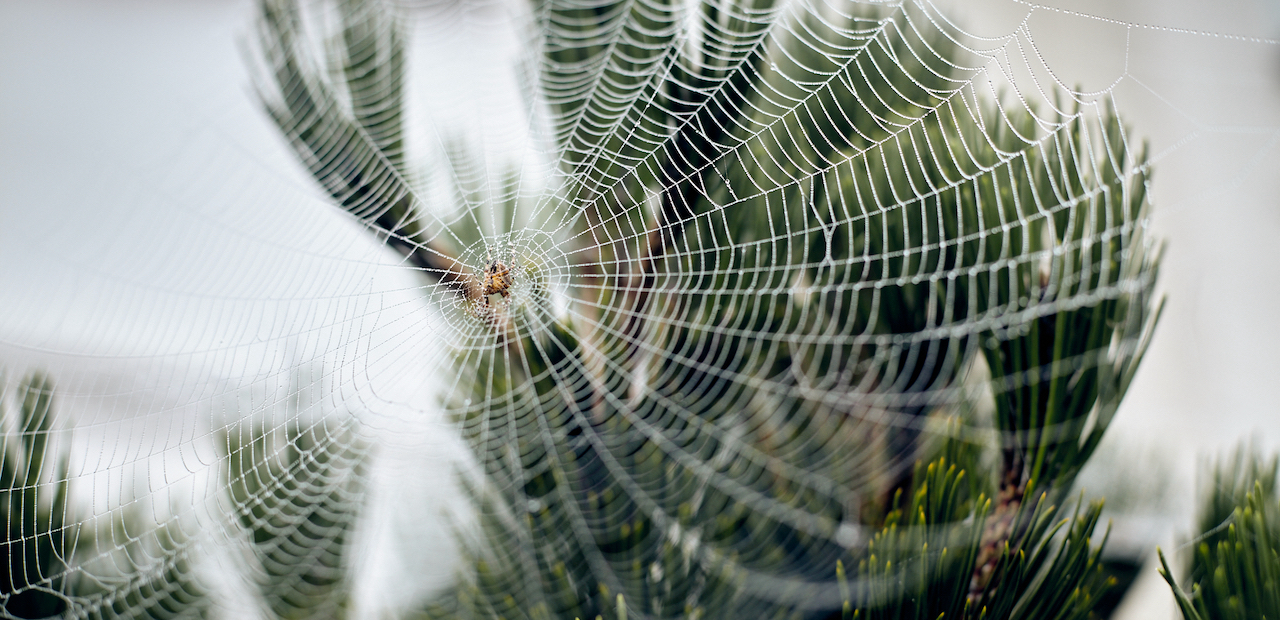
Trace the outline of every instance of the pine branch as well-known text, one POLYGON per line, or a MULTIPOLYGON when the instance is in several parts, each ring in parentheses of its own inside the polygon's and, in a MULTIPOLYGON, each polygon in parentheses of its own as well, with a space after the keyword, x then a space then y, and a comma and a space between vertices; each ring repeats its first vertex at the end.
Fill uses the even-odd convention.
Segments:
MULTIPOLYGON (((983 101, 971 85, 978 65, 917 6, 784 13, 768 3, 727 2, 702 5, 699 46, 675 46, 688 37, 674 3, 603 2, 538 4, 543 30, 541 91, 550 107, 564 184, 553 192, 576 229, 565 249, 571 274, 589 274, 596 286, 577 286, 568 314, 555 311, 530 266, 524 296, 480 318, 483 344, 458 348, 456 388, 448 401, 493 486, 476 492, 489 545, 475 550, 467 583, 432 613, 544 617, 609 615, 619 594, 634 616, 780 614, 794 612, 791 591, 821 590, 831 565, 853 564, 865 550, 842 533, 873 511, 876 492, 913 499, 905 514, 894 498, 878 555, 860 564, 854 604, 878 614, 933 614, 918 591, 946 591, 937 609, 968 617, 1083 617, 1105 585, 1090 538, 1101 508, 1097 503, 1054 525, 1063 492, 1100 440, 1144 353, 1159 311, 1151 299, 1159 257, 1146 239, 1146 154, 1132 155, 1116 114, 1059 113, 1046 119, 983 101), (1001 455, 998 476, 973 499, 959 499, 962 475, 940 466, 885 480, 881 470, 931 454, 918 440, 931 412, 956 412, 958 379, 984 365, 991 371, 1001 455), (939 563, 924 546, 940 540, 954 551, 939 563), (862 420, 886 420, 893 429, 870 434, 862 420), (745 586, 751 579, 781 585, 768 590, 745 586), (900 577, 922 566, 908 588, 900 577)), ((307 69, 284 19, 265 11, 268 53, 286 102, 275 114, 309 166, 345 209, 412 242, 425 238, 401 172, 396 132, 338 104, 342 94, 307 69), (391 193, 363 191, 374 178, 391 193), (332 176, 330 169, 358 169, 356 176, 332 176)), ((389 81, 371 92, 400 92, 393 59, 354 72, 389 81)), ((465 230, 454 238, 480 240, 484 231, 465 230)))
POLYGON ((1028 524, 1021 545, 1003 544, 993 552, 979 543, 994 516, 991 501, 982 495, 970 496, 963 482, 967 472, 942 458, 916 471, 910 504, 889 514, 885 528, 868 545, 867 558, 860 563, 856 585, 845 598, 860 619, 914 618, 929 620, 940 618, 973 618, 1083 620, 1097 602, 1108 581, 1101 571, 1100 555, 1105 541, 1095 547, 1091 541, 1102 507, 1099 501, 1085 507, 1082 499, 1071 517, 1056 522, 1058 510, 1044 501, 1035 502, 1036 509, 1020 518, 1028 524), (989 553, 994 553, 986 587, 979 598, 972 596, 971 571, 989 553))
POLYGON ((430 231, 421 223, 428 215, 407 180, 402 135, 404 44, 398 25, 381 5, 352 1, 342 3, 342 47, 335 51, 344 81, 335 83, 326 78, 322 69, 308 63, 298 7, 289 0, 263 0, 258 34, 273 85, 260 80, 259 91, 265 108, 315 179, 344 209, 368 225, 379 238, 427 276, 468 294, 469 271, 451 255, 439 239, 441 231, 430 231))
POLYGON ((242 526, 249 532, 262 570, 256 581, 263 597, 276 617, 284 619, 343 617, 349 601, 346 553, 365 485, 363 477, 363 448, 349 428, 334 432, 319 424, 306 428, 293 424, 283 429, 251 428, 246 438, 229 432, 226 437, 229 488, 234 505, 242 507, 237 515, 242 526))
POLYGON ((142 525, 149 520, 139 509, 130 509, 111 519, 112 532, 107 538, 116 546, 108 551, 115 574, 89 574, 82 566, 72 591, 78 599, 97 601, 96 605, 77 610, 87 618, 106 620, 141 618, 160 620, 203 620, 214 617, 214 600, 195 572, 194 553, 191 538, 183 532, 181 522, 172 522, 155 527, 142 525))
POLYGON ((1185 620, 1257 620, 1280 617, 1280 501, 1276 483, 1280 456, 1265 460, 1255 451, 1242 448, 1216 464, 1212 477, 1213 484, 1201 507, 1199 516, 1200 530, 1191 564, 1190 579, 1193 588, 1189 594, 1179 585, 1162 552, 1160 573, 1169 584, 1185 620))
MULTIPOLYGON (((53 432, 53 385, 46 377, 35 373, 16 385, 18 434, 15 442, 6 433, 0 446, 0 521, 5 524, 5 539, 0 546, 6 559, 0 566, 0 608, 7 617, 38 618, 54 616, 68 610, 63 584, 69 558, 76 547, 77 527, 67 523, 69 482, 67 474, 68 456, 60 450, 51 452, 50 439, 53 432)), ((10 385, 0 377, 4 390, 0 392, 0 421, 6 421, 10 413, 7 403, 10 385)))

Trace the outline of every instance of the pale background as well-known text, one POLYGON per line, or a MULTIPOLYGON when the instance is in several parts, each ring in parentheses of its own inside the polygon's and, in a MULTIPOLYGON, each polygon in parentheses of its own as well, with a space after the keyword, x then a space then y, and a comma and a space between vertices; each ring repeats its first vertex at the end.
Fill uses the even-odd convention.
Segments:
MULTIPOLYGON (((317 407, 358 407, 386 431, 393 464, 375 474, 376 523, 364 531, 383 571, 415 575, 421 591, 447 582, 455 554, 441 510, 464 516, 452 475, 467 466, 465 452, 444 426, 408 404, 430 398, 430 388, 379 375, 373 365, 425 363, 436 354, 413 282, 389 264, 395 261, 317 191, 255 105, 242 54, 252 15, 252 2, 0 2, 0 364, 14 373, 39 366, 51 370, 77 426, 112 430, 77 438, 87 452, 79 471, 94 472, 95 463, 136 465, 133 480, 179 497, 203 493, 188 475, 215 459, 198 441, 218 419, 259 411, 284 393, 290 369, 306 360, 339 369, 326 381, 356 399, 317 407), (405 497, 398 475, 436 481, 405 497), (408 527, 423 533, 406 543, 386 533, 408 527), (186 442, 195 447, 190 454, 167 454, 161 448, 186 442)), ((1154 161, 1154 226, 1170 244, 1162 276, 1169 306, 1143 368, 1113 427, 1097 479, 1118 478, 1131 486, 1160 481, 1151 468, 1167 467, 1170 496, 1149 514, 1129 521, 1168 548, 1185 539, 1199 460, 1254 436, 1270 449, 1280 448, 1280 409, 1275 402, 1280 353, 1280 242, 1280 3, 1255 1, 1051 0, 1052 9, 999 0, 980 0, 945 9, 970 32, 990 37, 1011 55, 1039 56, 1062 83, 1099 91, 1109 88, 1135 135, 1150 139, 1154 161)), ((481 116, 491 143, 502 144, 524 129, 514 101, 515 38, 497 9, 457 10, 438 3, 428 18, 450 23, 448 33, 416 38, 410 76, 419 113, 410 140, 426 145, 446 129, 470 128, 481 116)), ((1122 617, 1167 620, 1176 614, 1166 587, 1149 566, 1122 617)), ((387 593, 388 576, 369 570, 360 579, 364 610, 394 604, 379 599, 417 596, 413 586, 387 593)), ((95 497, 99 509, 114 500, 95 497)))

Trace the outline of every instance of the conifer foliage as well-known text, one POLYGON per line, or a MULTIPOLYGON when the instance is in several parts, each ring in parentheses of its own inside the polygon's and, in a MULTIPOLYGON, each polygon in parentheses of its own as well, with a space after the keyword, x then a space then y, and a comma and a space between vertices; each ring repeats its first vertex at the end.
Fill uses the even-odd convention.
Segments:
POLYGON ((1241 449, 1216 463, 1210 480, 1211 485, 1199 513, 1199 534, 1194 541, 1190 563, 1190 593, 1179 585, 1164 555, 1160 552, 1161 574, 1169 583, 1185 620, 1257 620, 1280 617, 1280 499, 1276 485, 1280 458, 1265 459, 1254 450, 1241 449))
POLYGON ((16 433, 4 435, 0 450, 0 521, 5 528, 3 573, 0 577, 0 601, 5 616, 32 618, 54 616, 67 609, 62 589, 67 560, 75 545, 74 525, 66 519, 69 482, 67 477, 68 457, 51 438, 53 434, 52 421, 53 384, 42 375, 32 375, 12 385, 1 376, 0 421, 17 423, 16 433))
MULTIPOLYGON (((625 0, 535 0, 527 8, 528 115, 555 171, 544 188, 517 168, 489 169, 462 138, 443 153, 412 153, 406 130, 409 32, 398 9, 375 0, 262 0, 256 25, 259 99, 302 164, 333 201, 418 273, 441 344, 439 405, 469 444, 482 475, 463 480, 478 510, 478 531, 454 587, 406 615, 425 618, 1087 618, 1110 582, 1101 567, 1100 503, 1067 492, 1106 431, 1150 342, 1161 307, 1154 294, 1160 248, 1148 236, 1150 166, 1111 103, 1059 89, 1036 100, 983 87, 985 61, 931 7, 917 3, 625 0), (443 178, 454 185, 435 193, 422 180, 443 178), (423 172, 428 161, 447 162, 446 175, 423 172)), ((230 538, 243 539, 250 589, 267 617, 344 617, 351 608, 349 569, 371 451, 351 415, 341 423, 232 424, 216 435, 230 538)), ((62 583, 77 544, 88 548, 93 536, 66 527, 67 463, 45 449, 49 387, 34 379, 3 461, 10 558, 2 600, 8 615, 70 613, 82 617, 207 617, 217 606, 191 566, 192 548, 178 526, 138 535, 125 517, 112 524, 123 560, 109 573, 62 583)), ((1254 492, 1200 569, 1228 608, 1241 596, 1228 566, 1275 567, 1240 550, 1241 537, 1275 518, 1254 492)))
POLYGON ((1159 256, 1146 234, 1148 166, 1109 103, 1044 102, 1048 112, 979 90, 980 61, 917 4, 775 4, 767 0, 534 2, 532 114, 544 114, 558 172, 552 190, 528 196, 506 175, 484 187, 472 158, 451 155, 460 203, 451 212, 425 203, 403 147, 404 36, 392 8, 351 0, 339 3, 340 31, 324 59, 309 55, 299 6, 267 0, 259 29, 269 74, 262 89, 267 108, 308 169, 338 203, 419 269, 446 321, 457 387, 442 398, 484 467, 484 482, 473 487, 485 535, 457 589, 423 611, 428 616, 556 618, 614 616, 620 595, 631 617, 766 617, 832 613, 862 617, 1084 618, 1106 584, 1095 539, 1100 503, 1063 511, 1064 492, 1102 437, 1138 366, 1159 313, 1152 296, 1159 256))

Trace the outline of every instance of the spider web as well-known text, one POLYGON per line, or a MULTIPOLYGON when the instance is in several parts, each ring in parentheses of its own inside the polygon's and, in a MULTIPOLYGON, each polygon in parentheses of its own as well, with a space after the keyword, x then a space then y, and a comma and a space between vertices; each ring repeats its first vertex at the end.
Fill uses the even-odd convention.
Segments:
MULTIPOLYGON (((636 1, 386 7, 349 2, 302 7, 269 2, 246 47, 260 97, 316 184, 275 161, 247 163, 245 150, 216 132, 198 135, 137 183, 137 203, 192 205, 164 220, 125 224, 159 231, 152 248, 80 247, 60 257, 61 265, 88 270, 105 255, 112 271, 89 284, 117 315, 141 308, 146 320, 122 331, 101 330, 92 312, 15 322, 8 346, 51 378, 6 375, 4 398, 9 513, 12 546, 6 614, 22 618, 36 604, 71 617, 330 617, 387 608, 397 613, 559 616, 576 609, 605 609, 612 594, 625 594, 639 615, 676 616, 688 610, 838 610, 843 599, 833 566, 864 549, 877 530, 867 525, 894 489, 910 483, 915 463, 948 445, 1022 446, 1028 437, 999 431, 1000 408, 1041 386, 1095 384, 1085 415, 1047 426, 1044 433, 1092 449, 1111 420, 1150 337, 1155 248, 1148 224, 1150 162, 1140 137, 1119 121, 1116 85, 1082 92, 1059 78, 1024 22, 992 37, 965 31, 955 14, 931 4, 826 2, 692 4, 636 1), (514 88, 442 93, 419 81, 405 41, 439 51, 489 29, 511 28, 514 88), (1108 332, 1042 362, 1009 361, 1032 330, 1054 316, 1103 312, 1108 332), (210 269, 165 261, 227 242, 264 253, 210 269), (413 554, 461 555, 442 582, 404 586, 413 554), (222 204, 282 204, 239 221, 217 215, 222 204), (430 124, 398 101, 447 111, 430 124), (457 495, 442 518, 433 494, 457 495), (484 279, 485 268, 509 272, 509 283, 484 279), (166 320, 198 316, 196 331, 166 320), (49 323, 80 325, 78 338, 49 323)), ((1133 30, 1150 26, 1033 6, 1030 10, 1133 30)), ((879 603, 872 581, 854 583, 861 603, 879 603)))

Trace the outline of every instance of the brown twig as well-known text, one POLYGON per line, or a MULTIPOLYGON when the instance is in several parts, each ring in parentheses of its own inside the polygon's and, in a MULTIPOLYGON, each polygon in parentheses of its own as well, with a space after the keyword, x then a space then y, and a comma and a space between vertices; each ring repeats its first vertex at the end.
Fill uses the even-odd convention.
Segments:
MULTIPOLYGON (((407 259, 410 264, 422 271, 425 276, 436 279, 450 289, 454 289, 472 299, 479 298, 479 290, 475 284, 472 270, 437 244, 427 241, 417 241, 421 234, 411 235, 404 235, 392 233, 402 227, 394 219, 394 214, 401 212, 401 209, 388 209, 368 223, 377 229, 387 245, 407 259)), ((405 196, 402 201, 409 212, 416 210, 409 196, 405 196)))
POLYGON ((987 588, 1003 554, 1002 549, 1011 540, 1017 540, 1017 531, 1020 527, 1018 521, 1022 501, 1026 489, 1018 468, 1008 470, 1001 485, 994 511, 986 521, 981 539, 979 553, 971 577, 968 600, 975 604, 988 594, 987 588))

